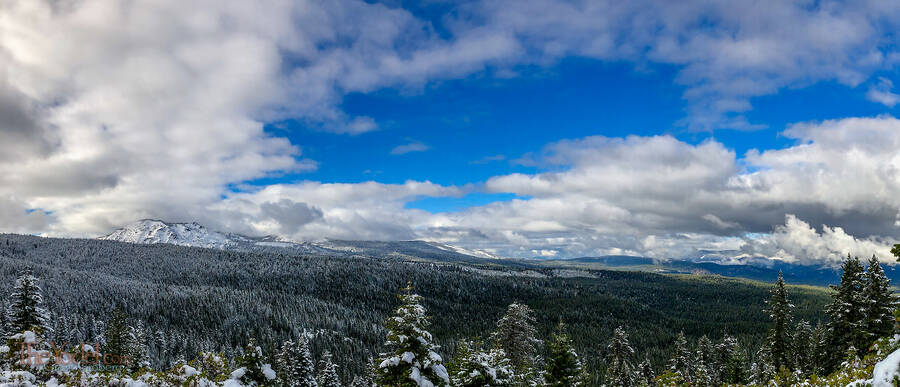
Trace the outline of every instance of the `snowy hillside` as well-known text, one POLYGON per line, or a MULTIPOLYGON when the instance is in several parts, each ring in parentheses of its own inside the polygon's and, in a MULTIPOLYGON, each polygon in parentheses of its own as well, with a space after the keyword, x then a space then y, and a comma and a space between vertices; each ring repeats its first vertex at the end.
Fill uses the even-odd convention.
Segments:
POLYGON ((461 248, 439 243, 419 241, 395 241, 391 242, 326 240, 319 242, 296 242, 275 236, 251 237, 238 234, 214 231, 195 222, 189 223, 170 223, 158 220, 146 219, 128 225, 98 239, 139 244, 155 244, 159 243, 248 252, 270 252, 352 256, 389 257, 416 260, 422 259, 438 261, 451 261, 456 262, 488 259, 494 260, 500 258, 484 251, 461 248))

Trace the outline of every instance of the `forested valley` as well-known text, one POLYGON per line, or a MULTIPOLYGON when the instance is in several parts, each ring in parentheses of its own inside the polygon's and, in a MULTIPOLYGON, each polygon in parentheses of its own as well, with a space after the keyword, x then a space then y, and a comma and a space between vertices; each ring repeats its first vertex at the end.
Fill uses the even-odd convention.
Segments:
POLYGON ((651 385, 791 384, 832 385, 844 381, 870 379, 875 363, 896 347, 893 292, 877 264, 866 267, 854 258, 846 261, 841 285, 831 292, 816 287, 775 285, 711 276, 681 276, 593 270, 588 277, 537 277, 513 271, 498 272, 459 264, 418 263, 392 259, 236 252, 165 245, 137 245, 106 241, 3 235, 0 239, 0 274, 6 299, 4 322, 9 339, 4 376, 9 383, 87 385, 240 385, 396 386, 651 385), (62 348, 75 355, 75 363, 59 364, 54 354, 62 348), (113 354, 120 364, 108 364, 100 357, 113 354), (22 358, 22 347, 43 355, 22 358))

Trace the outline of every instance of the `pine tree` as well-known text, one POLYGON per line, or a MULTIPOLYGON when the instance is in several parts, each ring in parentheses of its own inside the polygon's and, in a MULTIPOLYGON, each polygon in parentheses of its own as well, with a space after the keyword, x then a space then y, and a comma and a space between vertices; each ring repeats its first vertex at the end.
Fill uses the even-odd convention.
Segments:
POLYGON ((536 348, 542 343, 537 337, 533 312, 526 304, 514 303, 508 306, 506 314, 497 322, 497 330, 493 333, 492 337, 497 347, 505 352, 506 356, 510 359, 512 365, 520 375, 531 374, 535 363, 536 348))
MULTIPOLYGON (((705 335, 698 340, 695 357, 695 368, 703 367, 706 374, 704 378, 708 380, 708 384, 718 384, 718 360, 715 347, 710 339, 705 335)), ((695 379, 695 383, 700 384, 704 382, 695 379)))
POLYGON ((630 344, 626 333, 621 326, 615 329, 613 336, 607 348, 607 359, 606 384, 626 387, 635 385, 635 373, 634 360, 635 352, 630 344))
POLYGON ((132 371, 136 371, 141 368, 149 367, 149 349, 146 343, 147 339, 146 331, 141 321, 137 321, 135 326, 129 326, 127 329, 126 341, 129 367, 132 371))
POLYGON ((425 309, 421 304, 422 297, 412 293, 412 287, 410 283, 399 297, 403 303, 388 320, 385 325, 388 330, 387 339, 388 352, 381 355, 376 372, 375 382, 379 385, 399 387, 416 386, 449 386, 449 376, 442 362, 441 356, 437 353, 438 347, 432 341, 432 336, 427 330, 429 323, 425 309))
POLYGON ((866 274, 866 284, 863 292, 863 296, 865 304, 865 327, 868 334, 868 339, 864 348, 869 348, 873 342, 879 338, 887 336, 893 333, 895 322, 894 311, 896 304, 896 299, 890 285, 890 281, 886 276, 877 258, 873 255, 869 262, 869 264, 866 274))
POLYGON ((287 386, 306 387, 318 387, 314 364, 306 337, 301 336, 297 342, 289 341, 284 342, 276 358, 276 366, 283 385, 287 386))
POLYGON ((719 355, 719 368, 717 371, 719 375, 719 382, 727 384, 744 384, 747 378, 746 365, 746 355, 735 338, 726 334, 717 348, 719 355))
POLYGON ((767 338, 771 364, 777 370, 784 367, 790 370, 792 367, 791 339, 789 331, 791 324, 792 315, 790 310, 792 306, 789 302, 782 273, 779 271, 779 276, 771 291, 771 295, 768 305, 767 311, 772 322, 772 326, 769 331, 767 338))
POLYGON ((340 378, 337 371, 337 367, 332 360, 331 352, 325 351, 319 365, 318 385, 321 387, 341 387, 342 385, 340 378))
POLYGON ((677 376, 685 383, 689 384, 692 382, 693 370, 693 358, 686 339, 682 330, 676 338, 675 346, 672 357, 669 362, 668 369, 677 376))
POLYGON ((714 385, 712 376, 709 369, 705 363, 699 363, 694 366, 694 373, 692 386, 703 387, 711 387, 714 385))
POLYGON ((251 338, 245 347, 242 355, 236 359, 236 365, 244 370, 240 380, 245 384, 260 386, 266 385, 272 381, 274 375, 267 374, 269 365, 264 363, 264 356, 261 348, 256 344, 255 340, 251 338))
POLYGON ((828 363, 830 358, 829 347, 829 332, 826 326, 818 323, 813 332, 813 341, 814 355, 812 356, 813 364, 812 373, 818 375, 827 375, 825 368, 828 363))
POLYGON ((190 365, 201 372, 204 377, 212 381, 220 382, 226 379, 230 373, 226 359, 223 353, 202 352, 197 359, 191 362, 190 365))
POLYGON ((807 321, 800 321, 796 326, 792 338, 792 345, 794 356, 794 367, 804 378, 810 375, 814 372, 815 362, 815 341, 813 328, 807 321))
POLYGON ((376 387, 370 377, 366 375, 358 375, 353 378, 350 387, 376 387))
POLYGON ((653 385, 655 377, 655 374, 649 359, 645 359, 638 368, 635 378, 637 386, 643 387, 647 387, 653 385))
POLYGON ((112 313, 109 320, 106 325, 106 330, 104 334, 105 342, 101 350, 104 355, 104 360, 107 365, 125 365, 129 362, 127 360, 130 353, 130 344, 131 340, 130 335, 130 328, 127 324, 127 316, 121 307, 117 307, 112 313))
POLYGON ((450 367, 451 379, 455 387, 509 386, 515 385, 515 375, 503 351, 499 349, 487 351, 482 350, 482 343, 463 340, 457 346, 456 357, 450 367))
POLYGON ((827 359, 823 365, 825 372, 829 373, 837 368, 847 352, 850 346, 858 348, 868 341, 869 335, 866 331, 866 323, 865 316, 866 304, 863 295, 865 284, 864 270, 858 259, 848 255, 842 266, 842 274, 840 286, 833 286, 832 302, 827 306, 826 310, 829 320, 827 325, 828 335, 827 359))
POLYGON ((555 331, 548 343, 548 351, 543 378, 546 386, 553 387, 563 387, 567 386, 576 387, 583 385, 585 377, 581 362, 578 355, 575 350, 570 337, 567 335, 565 324, 559 322, 555 331))
POLYGON ((17 279, 12 293, 9 298, 9 305, 6 313, 8 326, 7 335, 9 336, 29 330, 41 335, 50 333, 48 313, 42 306, 43 301, 41 289, 37 283, 37 278, 33 276, 30 269, 26 269, 17 279))
POLYGON ((753 384, 762 385, 768 385, 770 380, 774 378, 777 373, 777 371, 772 364, 770 351, 767 344, 765 344, 757 351, 755 360, 751 368, 751 380, 753 384))

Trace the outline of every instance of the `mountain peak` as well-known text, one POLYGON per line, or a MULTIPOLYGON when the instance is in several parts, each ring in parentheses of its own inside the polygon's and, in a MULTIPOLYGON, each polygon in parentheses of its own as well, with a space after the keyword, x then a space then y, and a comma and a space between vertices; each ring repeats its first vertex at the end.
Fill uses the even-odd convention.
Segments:
POLYGON ((236 243, 235 239, 246 239, 243 237, 232 234, 226 234, 209 230, 204 226, 196 222, 184 223, 168 223, 164 221, 155 219, 143 219, 127 225, 99 239, 140 244, 146 244, 165 243, 186 246, 217 248, 221 249, 230 247, 236 243))

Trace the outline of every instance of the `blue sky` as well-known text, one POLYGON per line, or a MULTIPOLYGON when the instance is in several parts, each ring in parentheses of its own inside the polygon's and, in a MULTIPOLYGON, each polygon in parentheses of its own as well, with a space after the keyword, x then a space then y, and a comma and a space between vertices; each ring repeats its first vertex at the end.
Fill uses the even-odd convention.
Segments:
POLYGON ((848 253, 886 257, 900 230, 900 124, 897 119, 900 3, 880 1, 735 0, 731 1, 595 0, 447 1, 209 2, 92 0, 61 9, 49 0, 12 0, 0 13, 0 66, 8 76, 0 80, 0 232, 95 237, 142 218, 199 222, 217 230, 300 240, 344 239, 419 240, 449 243, 511 257, 568 257, 625 253, 660 258, 716 258, 739 263, 758 258, 835 263, 848 253))
MULTIPOLYGON (((545 145, 556 141, 597 135, 612 137, 670 135, 691 145, 712 139, 720 142, 740 155, 751 149, 766 150, 794 145, 796 141, 779 134, 793 123, 855 117, 868 117, 894 113, 895 109, 867 99, 865 86, 852 87, 829 81, 786 89, 750 100, 754 108, 745 114, 751 122, 765 128, 746 130, 697 131, 684 127, 688 102, 682 97, 687 88, 676 83, 677 67, 669 65, 645 65, 636 69, 633 63, 605 63, 597 60, 570 58, 548 68, 528 66, 513 70, 517 75, 510 78, 491 77, 490 70, 460 79, 431 83, 413 90, 382 90, 372 93, 356 93, 345 96, 341 108, 350 115, 371 117, 380 123, 380 130, 355 136, 337 137, 296 120, 277 122, 266 129, 276 134, 284 134, 304 149, 304 156, 320 162, 318 170, 263 179, 250 184, 292 183, 307 180, 341 183, 356 183, 373 180, 396 184, 411 180, 425 180, 444 185, 477 185, 494 176, 511 173, 534 173, 542 168, 520 162, 523 155, 540 151, 545 145), (428 149, 401 154, 392 154, 392 148, 410 143, 423 143, 428 149)), ((463 198, 443 197, 417 201, 408 206, 434 212, 455 211, 492 202, 514 199, 517 195, 476 193, 463 198)))

